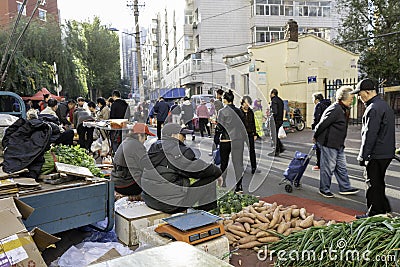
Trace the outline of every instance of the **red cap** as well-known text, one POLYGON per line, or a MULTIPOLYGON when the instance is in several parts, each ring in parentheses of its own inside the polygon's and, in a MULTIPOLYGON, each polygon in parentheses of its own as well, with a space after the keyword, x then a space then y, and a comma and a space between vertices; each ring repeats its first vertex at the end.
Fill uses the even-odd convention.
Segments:
POLYGON ((149 129, 147 125, 143 123, 137 123, 133 126, 132 131, 132 133, 141 134, 146 134, 151 136, 155 136, 156 135, 152 133, 149 129))

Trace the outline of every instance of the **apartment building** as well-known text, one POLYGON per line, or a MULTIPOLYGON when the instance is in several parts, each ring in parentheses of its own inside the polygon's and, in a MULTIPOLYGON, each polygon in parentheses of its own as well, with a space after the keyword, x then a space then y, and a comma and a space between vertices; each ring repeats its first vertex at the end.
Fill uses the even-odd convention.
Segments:
POLYGON ((160 88, 161 83, 160 76, 161 78, 160 58, 161 54, 159 50, 161 46, 159 44, 159 18, 155 18, 157 19, 152 19, 151 23, 148 27, 148 32, 145 37, 145 41, 141 49, 142 53, 143 69, 143 76, 145 93, 153 88, 160 88))
POLYGON ((132 29, 124 29, 120 35, 120 55, 121 67, 122 77, 125 81, 129 81, 131 88, 131 93, 135 91, 138 87, 137 74, 137 62, 135 48, 136 46, 135 41, 135 37, 133 33, 135 31, 132 29))
POLYGON ((235 89, 247 86, 245 78, 241 83, 233 83, 226 75, 226 67, 223 61, 223 57, 246 52, 249 45, 268 43, 278 41, 284 38, 286 24, 289 19, 293 19, 298 22, 300 34, 305 33, 312 33, 329 41, 337 34, 336 30, 339 23, 339 16, 335 9, 335 0, 325 0, 302 1, 296 0, 256 0, 252 1, 244 0, 218 1, 206 0, 178 0, 176 4, 163 7, 158 14, 158 56, 159 60, 158 69, 151 67, 148 76, 154 76, 151 71, 161 74, 159 88, 185 87, 189 94, 211 93, 218 88, 230 88, 235 89))
MULTIPOLYGON (((27 1, 27 5, 23 7, 23 0, 0 0, 0 27, 6 27, 10 26, 13 21, 17 16, 20 9, 23 8, 22 15, 25 16, 30 16, 35 8, 37 1, 27 1)), ((34 16, 36 18, 43 21, 48 21, 48 19, 55 19, 57 22, 59 19, 59 13, 58 9, 57 0, 40 0, 39 7, 34 16)))

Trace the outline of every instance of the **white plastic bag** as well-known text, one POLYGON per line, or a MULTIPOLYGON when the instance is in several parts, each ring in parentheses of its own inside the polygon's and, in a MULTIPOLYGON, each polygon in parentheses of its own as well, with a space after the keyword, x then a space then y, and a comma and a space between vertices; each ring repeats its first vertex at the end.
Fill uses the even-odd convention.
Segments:
POLYGON ((278 134, 278 138, 281 139, 286 138, 287 136, 285 131, 282 125, 279 129, 278 134))
POLYGON ((103 140, 101 146, 101 156, 105 156, 108 155, 108 154, 110 150, 110 148, 107 140, 103 140))
POLYGON ((101 138, 99 138, 93 142, 91 146, 91 150, 92 152, 96 152, 100 150, 101 150, 102 146, 102 142, 101 138))

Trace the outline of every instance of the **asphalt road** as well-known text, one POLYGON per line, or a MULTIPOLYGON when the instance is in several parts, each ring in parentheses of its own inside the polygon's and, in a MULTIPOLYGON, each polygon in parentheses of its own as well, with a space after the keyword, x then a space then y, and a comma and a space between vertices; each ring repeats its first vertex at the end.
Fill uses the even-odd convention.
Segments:
MULTIPOLYGON (((258 165, 261 172, 254 175, 248 174, 249 166, 244 176, 243 186, 246 193, 250 193, 261 197, 285 193, 284 185, 279 185, 283 178, 283 173, 294 156, 295 151, 300 151, 307 154, 312 146, 312 132, 309 128, 301 132, 288 133, 287 138, 282 140, 287 150, 278 157, 271 157, 267 155, 272 149, 269 139, 261 142, 256 141, 256 149, 258 165)), ((365 185, 363 175, 364 167, 359 166, 356 160, 360 145, 360 126, 349 126, 345 152, 347 161, 347 167, 351 183, 353 187, 360 189, 359 193, 355 195, 344 196, 337 194, 339 190, 336 179, 333 176, 332 181, 331 191, 335 194, 335 198, 324 198, 318 193, 319 189, 319 172, 311 169, 315 163, 316 157, 312 158, 301 180, 302 185, 300 189, 294 189, 292 193, 293 195, 344 207, 360 211, 361 212, 366 212, 365 197, 365 185)), ((394 212, 400 213, 400 162, 393 160, 388 169, 386 175, 386 183, 387 187, 386 192, 394 212)), ((212 139, 196 136, 196 142, 186 141, 188 145, 198 149, 201 154, 201 158, 207 161, 213 160, 208 154, 211 149, 212 139)), ((229 187, 233 188, 235 182, 233 169, 231 161, 228 168, 227 183, 229 187)), ((397 129, 396 135, 397 147, 400 147, 400 129, 397 129)), ((248 152, 245 147, 245 165, 250 166, 248 152)))

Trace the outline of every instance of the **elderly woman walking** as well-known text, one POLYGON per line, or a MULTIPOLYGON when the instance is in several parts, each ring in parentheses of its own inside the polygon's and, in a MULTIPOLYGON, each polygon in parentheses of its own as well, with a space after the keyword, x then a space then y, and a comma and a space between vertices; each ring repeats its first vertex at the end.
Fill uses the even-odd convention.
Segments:
POLYGON ((354 97, 350 93, 353 89, 348 86, 343 86, 336 91, 336 102, 329 106, 323 113, 320 121, 316 126, 313 140, 316 142, 321 151, 320 166, 320 186, 319 191, 321 195, 328 198, 332 198, 334 196, 330 189, 332 175, 334 174, 339 185, 339 194, 345 195, 356 194, 359 190, 351 187, 346 165, 346 160, 344 152, 344 143, 347 135, 348 121, 350 113, 350 107, 354 97))

